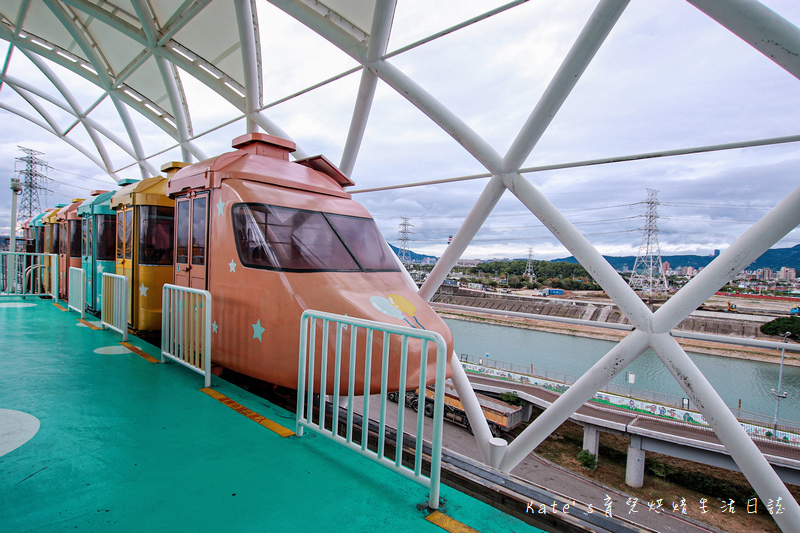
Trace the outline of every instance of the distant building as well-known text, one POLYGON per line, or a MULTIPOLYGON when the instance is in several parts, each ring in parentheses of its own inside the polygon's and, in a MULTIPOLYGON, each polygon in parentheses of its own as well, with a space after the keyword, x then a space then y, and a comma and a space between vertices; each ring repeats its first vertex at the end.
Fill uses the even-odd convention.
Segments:
POLYGON ((790 281, 794 280, 797 276, 796 275, 796 269, 788 267, 782 267, 777 275, 778 280, 786 281, 790 281))
POLYGON ((456 264, 456 266, 474 267, 483 262, 483 260, 479 259, 459 259, 456 264))
POLYGON ((663 268, 663 272, 666 274, 669 270, 670 272, 670 263, 665 261, 662 264, 663 268))

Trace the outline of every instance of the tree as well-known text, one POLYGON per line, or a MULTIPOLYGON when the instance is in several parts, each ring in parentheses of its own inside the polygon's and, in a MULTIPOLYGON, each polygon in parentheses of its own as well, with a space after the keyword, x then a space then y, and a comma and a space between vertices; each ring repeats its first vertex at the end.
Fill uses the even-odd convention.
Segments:
POLYGON ((788 338, 796 341, 800 341, 800 318, 796 317, 781 317, 773 320, 760 326, 760 331, 766 335, 783 336, 786 332, 790 332, 788 338))

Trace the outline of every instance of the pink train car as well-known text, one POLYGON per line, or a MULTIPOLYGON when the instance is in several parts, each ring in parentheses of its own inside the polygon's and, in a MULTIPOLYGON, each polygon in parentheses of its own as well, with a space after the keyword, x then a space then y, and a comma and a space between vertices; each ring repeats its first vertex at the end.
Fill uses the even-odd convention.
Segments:
MULTIPOLYGON (((453 350, 452 334, 438 315, 423 300, 365 208, 343 189, 353 183, 323 156, 290 162, 289 155, 295 148, 294 142, 255 132, 233 140, 234 151, 185 167, 169 179, 166 193, 175 200, 175 284, 208 290, 212 296, 212 363, 275 384, 291 388, 297 387, 301 312, 310 309, 439 332, 446 340, 448 361, 453 350)), ((382 334, 374 336, 369 393, 380 392, 382 334)), ((400 342, 390 342, 389 390, 398 390, 400 373, 400 342)), ((409 344, 407 381, 411 389, 419 385, 420 346, 409 344)), ((364 393, 364 329, 359 336, 355 394, 364 393)), ((435 356, 431 344, 426 372, 429 384, 435 376, 435 356)), ((342 369, 348 369, 349 351, 342 353, 342 369)), ((348 372, 342 371, 342 390, 347 391, 348 372)), ((349 329, 343 331, 343 346, 349 346, 349 329)), ((333 370, 326 385, 331 391, 333 370)), ((322 344, 318 327, 317 344, 322 344)))

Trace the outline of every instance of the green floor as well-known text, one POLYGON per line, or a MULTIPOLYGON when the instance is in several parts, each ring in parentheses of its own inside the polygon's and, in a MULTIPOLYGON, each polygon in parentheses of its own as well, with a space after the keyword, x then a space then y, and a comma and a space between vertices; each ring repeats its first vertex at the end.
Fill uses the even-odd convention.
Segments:
MULTIPOLYGON (((202 377, 176 364, 152 364, 135 354, 119 349, 120 334, 79 326, 77 313, 62 311, 46 299, 0 300, 0 409, 22 411, 38 418, 42 427, 27 443, 0 457, 0 531, 249 531, 444 531, 424 519, 428 490, 322 437, 308 433, 303 437, 282 438, 201 392, 202 377)), ((448 487, 442 485, 443 511, 455 519, 482 532, 540 531, 448 487)), ((215 377, 213 387, 243 405, 294 430, 294 415, 215 377)), ((133 338, 129 341, 156 356, 156 348, 133 338)))

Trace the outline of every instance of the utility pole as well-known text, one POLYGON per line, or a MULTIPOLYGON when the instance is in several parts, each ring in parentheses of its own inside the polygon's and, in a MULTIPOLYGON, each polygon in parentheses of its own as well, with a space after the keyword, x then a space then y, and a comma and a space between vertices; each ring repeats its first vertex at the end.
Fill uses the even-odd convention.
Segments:
POLYGON ((526 268, 524 274, 529 276, 528 282, 535 282, 537 278, 533 268, 532 262, 533 258, 532 248, 529 248, 528 258, 526 268))
POLYGON ((22 164, 22 168, 17 168, 16 171, 19 176, 19 180, 23 187, 23 192, 20 200, 19 211, 18 215, 20 219, 28 219, 38 214, 42 211, 39 198, 39 190, 48 191, 46 183, 49 178, 46 173, 48 166, 46 162, 38 157, 44 153, 19 146, 17 147, 27 155, 16 158, 17 162, 22 164))
POLYGON ((400 257, 401 261, 405 266, 410 262, 409 239, 410 241, 409 235, 414 233, 410 230, 413 226, 409 221, 409 217, 401 217, 400 230, 400 241, 401 245, 400 250, 400 257))
POLYGON ((664 272, 658 239, 657 212, 658 201, 657 196, 658 190, 648 189, 648 198, 646 202, 647 209, 644 216, 646 220, 645 225, 642 229, 644 233, 630 279, 629 284, 636 291, 647 293, 650 305, 652 303, 653 295, 660 292, 666 294, 668 286, 664 272))

